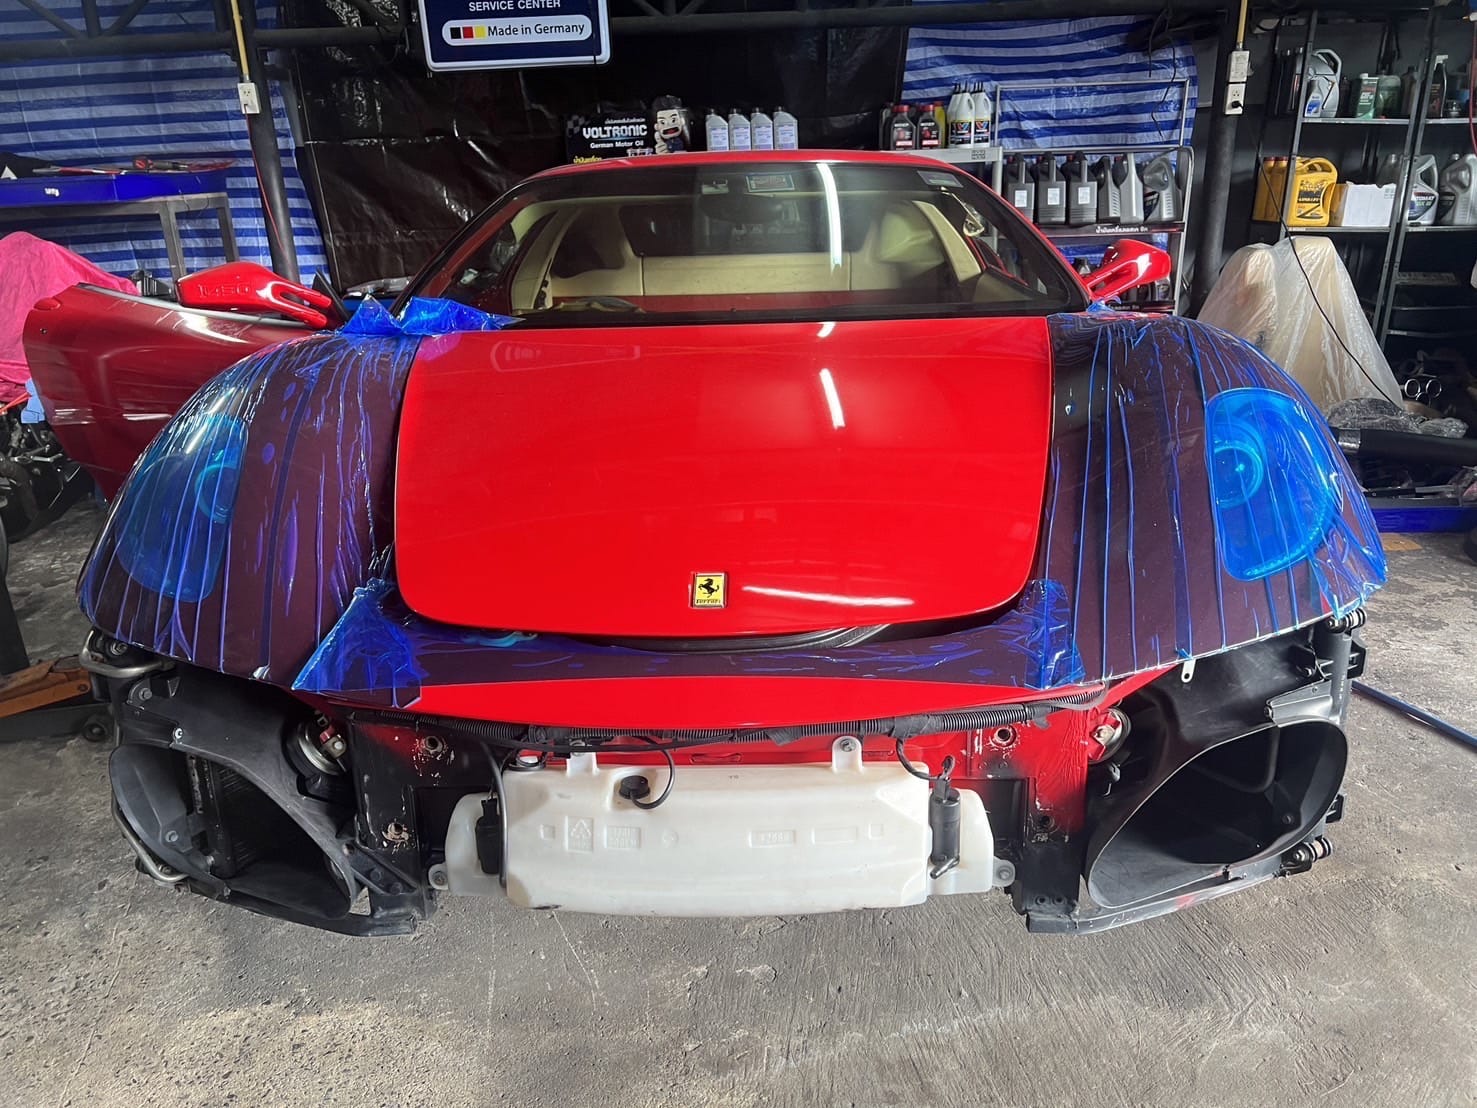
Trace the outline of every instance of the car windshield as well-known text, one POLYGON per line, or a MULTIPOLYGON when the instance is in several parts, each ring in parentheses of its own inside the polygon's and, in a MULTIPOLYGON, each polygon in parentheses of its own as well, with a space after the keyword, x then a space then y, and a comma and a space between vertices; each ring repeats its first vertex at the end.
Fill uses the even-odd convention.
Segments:
POLYGON ((744 161, 574 173, 533 180, 514 190, 455 239, 412 285, 414 295, 449 298, 480 309, 550 326, 743 320, 801 320, 1018 314, 1039 315, 1085 307, 1086 298, 1063 264, 1000 199, 963 173, 940 167, 744 161))

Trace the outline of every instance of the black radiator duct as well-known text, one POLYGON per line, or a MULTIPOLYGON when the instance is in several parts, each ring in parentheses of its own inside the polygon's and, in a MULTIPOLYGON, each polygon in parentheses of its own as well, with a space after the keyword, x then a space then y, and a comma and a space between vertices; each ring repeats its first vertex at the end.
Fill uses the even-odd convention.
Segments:
POLYGON ((1130 741, 1115 767, 1118 777, 1091 801, 1084 869, 1089 896, 1099 907, 1113 909, 1174 895, 1223 880, 1226 871, 1279 855, 1314 835, 1337 798, 1347 761, 1347 743, 1341 724, 1347 683, 1326 680, 1334 664, 1349 672, 1362 666, 1362 653, 1333 648, 1352 643, 1349 632, 1315 636, 1311 628, 1200 660, 1189 682, 1178 667, 1123 703, 1131 721, 1130 741))

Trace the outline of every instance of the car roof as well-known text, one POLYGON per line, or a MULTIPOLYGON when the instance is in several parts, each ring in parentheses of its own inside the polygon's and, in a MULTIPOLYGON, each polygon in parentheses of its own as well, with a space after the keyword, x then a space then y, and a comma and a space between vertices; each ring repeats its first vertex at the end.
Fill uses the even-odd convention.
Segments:
POLYGON ((612 159, 556 167, 536 174, 536 178, 576 174, 610 172, 638 168, 722 165, 726 166, 771 165, 778 163, 882 165, 898 165, 928 168, 947 168, 947 163, 921 155, 885 151, 823 150, 788 150, 784 151, 693 152, 612 159))

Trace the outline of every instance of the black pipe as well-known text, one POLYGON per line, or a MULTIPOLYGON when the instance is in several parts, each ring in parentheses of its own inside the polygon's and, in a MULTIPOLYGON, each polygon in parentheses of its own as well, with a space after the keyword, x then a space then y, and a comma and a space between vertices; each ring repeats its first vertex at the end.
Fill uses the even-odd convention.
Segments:
POLYGON ((273 271, 296 282, 300 277, 279 145, 268 83, 263 72, 256 21, 255 0, 242 0, 239 6, 249 79, 256 87, 260 111, 246 114, 250 145, 260 189, 273 271))
POLYGON ((1226 11, 1217 53, 1213 110, 1207 143, 1205 175, 1198 192, 1197 216, 1200 221, 1200 234, 1197 242, 1190 299, 1192 315, 1199 310, 1217 279, 1221 268, 1237 128, 1240 116, 1225 114, 1230 56, 1236 47, 1237 18, 1235 11, 1226 11))
POLYGON ((1368 428, 1334 428, 1337 445, 1349 457, 1382 457, 1404 461, 1463 467, 1477 466, 1477 439, 1459 438, 1368 428))

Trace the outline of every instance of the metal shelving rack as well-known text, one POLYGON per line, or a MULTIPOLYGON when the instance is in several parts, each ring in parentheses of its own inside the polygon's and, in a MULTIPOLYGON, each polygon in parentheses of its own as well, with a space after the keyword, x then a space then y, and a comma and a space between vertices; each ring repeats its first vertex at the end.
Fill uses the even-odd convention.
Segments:
MULTIPOLYGON (((1365 304, 1377 339, 1383 345, 1389 336, 1439 337, 1392 327, 1396 292, 1400 284, 1400 265, 1409 235, 1444 234, 1477 234, 1477 225, 1447 226, 1412 224, 1405 219, 1414 185, 1410 169, 1414 154, 1421 152, 1428 127, 1468 126, 1468 119, 1428 118, 1430 82, 1435 63, 1435 42, 1438 8, 1427 8, 1424 48, 1417 67, 1419 76, 1414 114, 1405 118, 1366 119, 1305 117, 1298 111, 1291 117, 1292 131, 1287 150, 1290 168, 1303 153, 1304 128, 1367 128, 1364 161, 1367 166, 1380 145, 1377 135, 1390 128, 1401 128, 1400 174, 1396 184, 1396 198, 1388 225, 1371 227, 1288 227, 1295 191, 1291 186, 1291 172, 1283 196, 1282 219, 1275 232, 1277 241, 1288 235, 1323 235, 1337 238, 1350 237, 1356 242, 1382 235, 1384 243, 1374 298, 1365 304)), ((1299 88, 1307 89, 1307 73, 1319 21, 1318 10, 1308 12, 1302 38, 1303 60, 1299 88)), ((1268 116, 1263 114, 1254 163, 1259 173, 1267 146, 1268 116)), ((1282 29, 1280 25, 1271 45, 1274 55, 1277 51, 1282 29)), ((1388 24, 1390 15, 1363 17, 1388 24)))
MULTIPOLYGON (((1160 89, 1179 97, 1175 121, 1176 141, 1169 143, 1058 147, 1003 147, 997 143, 985 148, 962 147, 912 151, 950 164, 973 167, 987 167, 990 172, 990 186, 1002 194, 1004 157, 1008 154, 1061 156, 1081 152, 1091 157, 1120 154, 1139 157, 1171 152, 1178 158, 1191 158, 1189 105, 1190 83, 1187 78, 1168 79, 1097 79, 1080 83, 1091 88, 1123 87, 1160 89)), ((1187 220, 1173 222, 1124 224, 1098 223, 1074 226, 1036 226, 1045 237, 1054 240, 1086 240, 1100 238, 1148 238, 1164 235, 1169 240, 1172 263, 1171 299, 1177 311, 1187 285, 1182 268, 1188 231, 1187 220)), ((1012 91, 1079 86, 1078 82, 1044 81, 1002 82, 993 86, 992 134, 999 136, 1002 108, 1012 91)), ((1187 177, 1183 208, 1189 212, 1194 173, 1187 177)))

